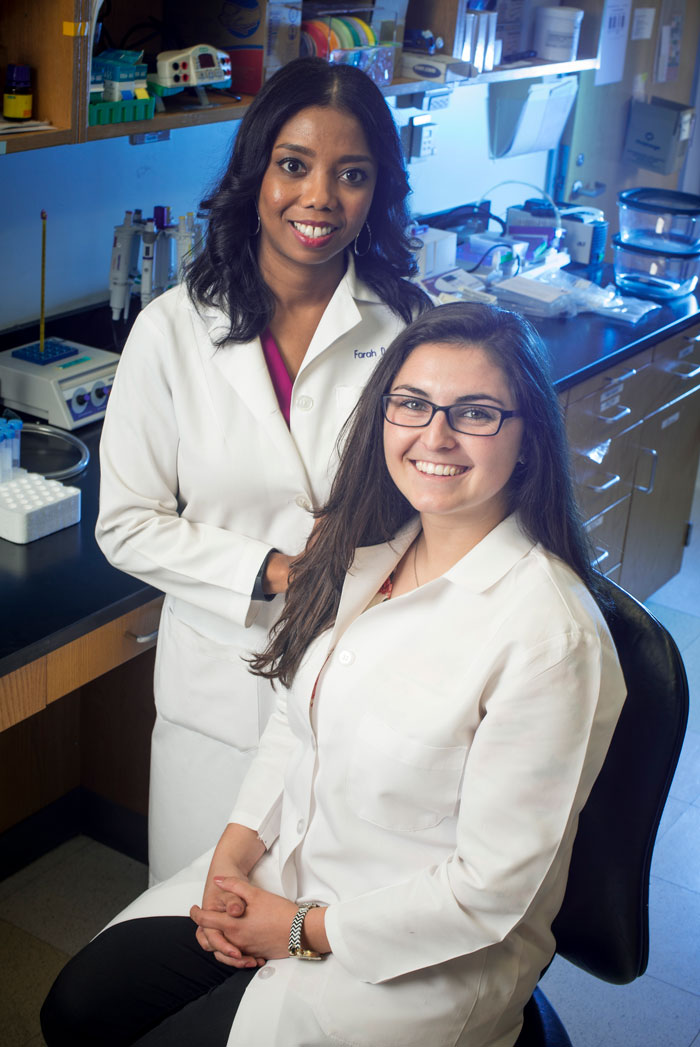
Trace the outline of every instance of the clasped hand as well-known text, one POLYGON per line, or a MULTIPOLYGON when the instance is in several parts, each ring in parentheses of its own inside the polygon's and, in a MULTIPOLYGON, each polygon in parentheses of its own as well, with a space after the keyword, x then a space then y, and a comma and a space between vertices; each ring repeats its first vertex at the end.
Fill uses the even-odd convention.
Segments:
POLYGON ((287 957, 289 932, 297 907, 294 902, 254 886, 244 877, 212 877, 205 891, 201 906, 193 905, 189 915, 197 925, 196 938, 201 948, 213 953, 221 963, 238 968, 250 968, 263 965, 268 959, 287 957))

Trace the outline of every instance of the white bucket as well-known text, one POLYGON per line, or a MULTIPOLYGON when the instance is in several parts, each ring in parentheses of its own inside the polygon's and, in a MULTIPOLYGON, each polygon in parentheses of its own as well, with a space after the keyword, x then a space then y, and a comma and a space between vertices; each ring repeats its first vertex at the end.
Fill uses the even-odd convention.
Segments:
POLYGON ((535 12, 535 28, 533 46, 538 58, 553 61, 565 62, 576 60, 580 30, 584 12, 576 8, 563 6, 561 7, 538 7, 535 12))

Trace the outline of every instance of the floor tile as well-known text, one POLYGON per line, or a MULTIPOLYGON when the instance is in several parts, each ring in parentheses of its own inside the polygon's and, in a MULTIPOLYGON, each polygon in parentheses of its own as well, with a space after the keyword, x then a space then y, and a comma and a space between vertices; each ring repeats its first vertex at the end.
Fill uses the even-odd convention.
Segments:
POLYGON ((650 887, 650 952, 647 974, 662 981, 700 996, 700 894, 652 876, 650 887))
POLYGON ((683 660, 688 678, 689 690, 689 711, 688 726, 690 730, 700 732, 700 638, 687 647, 682 653, 683 660))
POLYGON ((75 855, 89 844, 90 840, 87 836, 80 835, 73 838, 26 866, 18 872, 0 881, 0 901, 33 881, 46 877, 52 868, 67 858, 75 855))
POLYGON ((646 605, 651 612, 667 629, 673 637, 681 653, 695 641, 700 639, 700 607, 696 615, 683 612, 656 602, 654 597, 646 601, 646 605))
POLYGON ((48 875, 33 879, 0 901, 0 917, 71 955, 78 951, 115 915, 147 887, 147 867, 89 839, 86 846, 52 866, 48 875))
POLYGON ((678 819, 691 805, 684 801, 679 800, 669 796, 666 802, 659 827, 657 833, 656 842, 657 844, 671 827, 678 819))
POLYGON ((700 894, 700 808, 691 805, 668 830, 655 848, 651 868, 651 875, 700 894))
POLYGON ((69 958, 67 954, 13 926, 0 919, 0 969, 2 973, 2 990, 0 994, 0 1043, 5 1047, 26 1047, 29 1043, 42 1045, 39 1021, 39 1008, 56 977, 69 958))
POLYGON ((693 804, 700 796, 700 732, 689 729, 686 733, 681 753, 673 780, 670 789, 670 797, 693 804))
POLYGON ((559 1014, 575 1047, 689 1047, 700 1030, 700 997, 646 975, 627 986, 610 985, 579 971, 558 957, 541 982, 541 986, 559 1014))

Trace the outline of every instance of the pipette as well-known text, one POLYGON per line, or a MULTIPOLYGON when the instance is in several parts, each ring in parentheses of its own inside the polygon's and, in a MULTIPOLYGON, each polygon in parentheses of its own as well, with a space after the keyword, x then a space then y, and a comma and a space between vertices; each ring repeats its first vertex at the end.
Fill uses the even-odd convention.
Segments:
POLYGON ((46 229, 47 213, 43 208, 41 212, 42 228, 41 278, 40 305, 40 329, 39 350, 42 355, 44 353, 45 333, 45 281, 46 259, 46 229))

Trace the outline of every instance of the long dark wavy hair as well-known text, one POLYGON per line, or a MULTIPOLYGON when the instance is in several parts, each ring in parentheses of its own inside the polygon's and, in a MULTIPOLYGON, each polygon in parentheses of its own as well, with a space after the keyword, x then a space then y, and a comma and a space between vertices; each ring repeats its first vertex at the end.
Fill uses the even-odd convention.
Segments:
POLYGON ((225 171, 214 190, 200 205, 209 218, 205 247, 187 268, 186 284, 194 302, 223 307, 231 321, 227 338, 246 342, 262 332, 274 314, 275 298, 261 276, 257 258, 256 201, 275 141, 284 123, 307 107, 329 107, 352 114, 360 123, 378 168, 376 185, 367 220, 372 230, 369 250, 355 259, 357 273, 406 324, 430 301, 420 289, 403 278, 415 273, 416 263, 406 231, 409 219, 406 200, 410 192, 397 131, 391 113, 378 87, 363 72, 351 66, 334 65, 316 57, 295 60, 282 67, 259 91, 242 121, 225 171))
POLYGON ((424 344, 480 346, 504 372, 524 423, 520 459, 509 481, 509 512, 517 511, 524 532, 571 566, 598 600, 603 600, 599 578, 591 566, 591 550, 575 504, 562 411, 550 378, 547 352, 533 326, 519 314, 486 305, 455 302, 426 312, 395 338, 376 367, 348 423, 339 467, 326 505, 318 511, 313 538, 302 555, 294 561, 286 603, 265 650, 250 660, 251 671, 290 686, 307 646, 335 621, 343 583, 357 548, 391 540, 416 511, 395 486, 385 465, 381 397, 389 391, 401 366, 414 350, 424 344))

